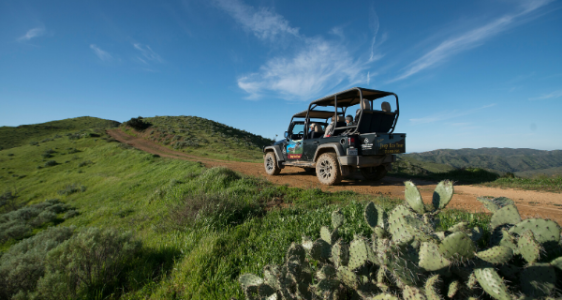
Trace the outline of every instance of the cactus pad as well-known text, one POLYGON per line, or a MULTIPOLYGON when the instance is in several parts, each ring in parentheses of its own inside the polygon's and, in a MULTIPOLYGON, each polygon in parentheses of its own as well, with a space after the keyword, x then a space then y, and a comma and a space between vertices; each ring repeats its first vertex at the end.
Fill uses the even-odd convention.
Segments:
POLYGON ((502 279, 498 274, 493 268, 482 268, 478 269, 475 269, 474 273, 479 284, 484 290, 487 293, 494 298, 500 300, 511 300, 508 290, 504 283, 502 279))
POLYGON ((410 226, 405 224, 405 217, 414 217, 413 213, 404 206, 398 205, 390 212, 388 221, 389 223, 388 230, 392 236, 392 240, 397 243, 407 243, 412 240, 414 236, 413 231, 414 231, 410 226))
POLYGON ((539 298, 547 296, 554 290, 556 282, 556 274, 554 268, 549 265, 551 264, 537 264, 524 268, 520 274, 520 283, 521 289, 525 295, 535 298, 539 298))
POLYGON ((379 294, 373 297, 366 299, 367 300, 399 300, 399 298, 392 294, 386 293, 382 293, 384 294, 379 294))
POLYGON ((338 228, 344 223, 345 219, 343 214, 341 211, 341 209, 336 209, 338 210, 333 211, 331 216, 332 226, 333 229, 337 229, 338 228))
POLYGON ((338 268, 338 275, 340 279, 343 283, 349 287, 353 288, 357 288, 359 284, 359 279, 356 273, 355 273, 348 268, 346 267, 342 267, 338 268))
POLYGON ((451 262, 442 255, 439 251, 439 246, 432 242, 423 242, 420 248, 419 257, 419 266, 423 268, 428 271, 436 271, 442 269, 451 265, 451 262))
POLYGON ((504 264, 508 262, 513 256, 513 252, 511 248, 503 246, 496 246, 477 253, 476 256, 486 262, 494 264, 504 264))
POLYGON ((425 209, 420 192, 413 182, 409 181, 405 181, 407 182, 404 182, 406 188, 405 191, 405 197, 406 201, 411 208, 415 211, 420 214, 424 214, 425 213, 425 209))
POLYGON ((535 238, 539 243, 543 244, 547 242, 554 242, 558 243, 560 240, 560 236, 561 230, 557 223, 551 220, 539 219, 527 219, 517 224, 509 230, 510 233, 515 234, 521 235, 524 231, 531 230, 533 233, 535 238))
POLYGON ((366 264, 368 261, 375 262, 375 257, 374 252, 367 241, 363 238, 356 237, 350 244, 349 251, 349 257, 348 269, 352 270, 356 269, 366 264))
POLYGON ((299 261, 299 262, 303 262, 306 256, 305 250, 303 246, 295 243, 292 243, 289 248, 286 254, 286 261, 288 261, 290 257, 294 256, 298 257, 299 261))
POLYGON ((279 280, 282 274, 281 271, 280 267, 275 265, 266 265, 264 268, 264 283, 276 289, 280 289, 280 284, 279 280))
POLYGON ((330 295, 334 293, 335 290, 339 287, 339 283, 341 283, 337 280, 328 279, 324 279, 319 281, 316 285, 311 285, 311 289, 315 295, 316 295, 322 299, 331 299, 330 295))
POLYGON ((334 264, 334 268, 339 268, 341 266, 347 266, 349 259, 349 250, 348 245, 344 244, 340 239, 332 246, 331 251, 331 258, 330 258, 334 264))
POLYGON ((460 222, 450 227, 447 231, 452 232, 465 232, 469 231, 468 227, 468 223, 466 222, 460 222))
POLYGON ((507 224, 514 225, 522 221, 519 213, 515 205, 508 205, 501 208, 492 215, 491 222, 491 228, 493 229, 501 225, 507 224))
POLYGON ((494 213, 498 210, 508 205, 514 205, 514 203, 511 199, 503 197, 502 197, 491 199, 484 197, 478 197, 477 200, 481 202, 490 212, 494 213))
POLYGON ((521 255, 529 264, 533 264, 534 262, 538 261, 540 257, 541 247, 535 239, 532 231, 529 230, 522 233, 519 238, 518 243, 518 250, 521 255))
POLYGON ((320 270, 316 272, 316 278, 319 280, 329 279, 331 280, 336 278, 337 276, 337 271, 333 266, 326 264, 320 270))
POLYGON ((375 226, 377 227, 373 228, 373 238, 374 240, 376 236, 377 239, 381 239, 385 237, 386 233, 386 231, 380 227, 379 226, 375 226))
POLYGON ((442 298, 439 294, 439 290, 438 286, 439 282, 439 275, 436 274, 428 278, 424 286, 425 288, 426 297, 430 300, 435 300, 442 299, 442 298))
POLYGON ((436 209, 442 209, 446 207, 451 200, 453 196, 454 190, 452 181, 447 180, 439 182, 439 183, 434 191, 432 201, 433 207, 436 209))
POLYGON ((369 226, 373 229, 378 225, 379 213, 377 208, 373 202, 369 202, 366 206, 364 210, 364 218, 368 226, 369 226))
POLYGON ((302 236, 302 241, 301 246, 308 252, 310 252, 312 248, 313 244, 313 242, 310 237, 306 236, 302 236))
POLYGON ((456 281, 451 282, 448 287, 447 296, 448 298, 452 298, 458 293, 460 286, 460 285, 459 281, 455 280, 456 281))
POLYGON ((482 229, 478 226, 476 226, 470 230, 469 237, 475 242, 477 242, 483 237, 484 233, 482 229))
POLYGON ((264 283, 264 280, 258 276, 253 274, 247 273, 240 276, 239 281, 243 289, 246 289, 247 287, 254 286, 256 287, 264 283))
POLYGON ((557 268, 562 271, 562 257, 558 257, 558 258, 553 260, 552 262, 551 260, 551 265, 557 268))
POLYGON ((423 294, 419 289, 415 287, 405 286, 403 289, 403 298, 406 300, 426 300, 426 298, 423 294))
POLYGON ((325 261, 331 257, 331 245, 329 244, 325 241, 321 239, 317 239, 313 244, 310 254, 313 259, 321 261, 325 261))
POLYGON ((439 250, 443 257, 448 259, 459 256, 465 258, 472 258, 476 249, 471 239, 466 233, 462 232, 456 232, 444 238, 439 246, 439 250))

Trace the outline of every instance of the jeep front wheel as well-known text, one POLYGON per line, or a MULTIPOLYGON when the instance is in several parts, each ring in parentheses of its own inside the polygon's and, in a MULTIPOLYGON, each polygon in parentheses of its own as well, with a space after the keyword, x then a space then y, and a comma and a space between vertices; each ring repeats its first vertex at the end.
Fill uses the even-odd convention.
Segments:
POLYGON ((327 185, 334 185, 340 183, 342 179, 342 177, 337 158, 335 153, 323 153, 318 159, 316 163, 316 172, 318 179, 322 184, 327 185))
POLYGON ((265 170, 268 175, 277 175, 279 174, 281 170, 278 166, 277 164, 277 160, 274 153, 272 152, 267 152, 267 153, 264 158, 264 164, 265 170))

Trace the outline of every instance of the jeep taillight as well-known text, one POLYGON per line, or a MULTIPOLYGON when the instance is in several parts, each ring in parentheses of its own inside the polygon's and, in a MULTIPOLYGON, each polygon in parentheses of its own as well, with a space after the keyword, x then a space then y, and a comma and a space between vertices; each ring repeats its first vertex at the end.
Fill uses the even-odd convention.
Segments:
POLYGON ((349 146, 354 146, 355 144, 355 138, 353 137, 348 137, 347 141, 349 146))

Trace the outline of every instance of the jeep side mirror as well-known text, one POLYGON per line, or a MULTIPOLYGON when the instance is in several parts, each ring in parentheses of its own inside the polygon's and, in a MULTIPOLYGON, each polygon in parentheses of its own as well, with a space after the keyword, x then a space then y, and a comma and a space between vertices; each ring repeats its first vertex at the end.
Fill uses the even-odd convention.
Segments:
POLYGON ((287 138, 289 137, 289 133, 286 131, 285 130, 284 137, 287 138))

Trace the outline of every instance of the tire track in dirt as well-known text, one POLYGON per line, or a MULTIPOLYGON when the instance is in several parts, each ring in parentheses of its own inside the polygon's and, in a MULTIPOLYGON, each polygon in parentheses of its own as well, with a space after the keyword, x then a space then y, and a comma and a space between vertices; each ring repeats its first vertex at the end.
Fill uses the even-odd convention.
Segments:
MULTIPOLYGON (((341 191, 352 191, 362 194, 394 197, 404 199, 404 178, 386 177, 377 182, 350 180, 343 180, 339 186, 325 186, 320 184, 315 176, 305 173, 301 168, 285 167, 278 176, 266 176, 263 165, 259 163, 228 161, 192 155, 170 149, 143 138, 130 136, 119 129, 106 130, 109 135, 120 142, 152 154, 157 154, 163 157, 201 162, 208 168, 220 166, 224 166, 242 174, 263 178, 275 184, 304 188, 318 188, 324 191, 334 192, 341 191)), ((455 194, 454 199, 448 207, 475 212, 487 212, 483 205, 475 199, 482 196, 505 197, 511 198, 516 204, 523 218, 539 217, 553 219, 562 225, 562 194, 558 193, 487 187, 475 185, 455 185, 455 194)), ((420 190, 425 202, 431 202, 433 190, 437 186, 435 182, 413 179, 420 190)))

